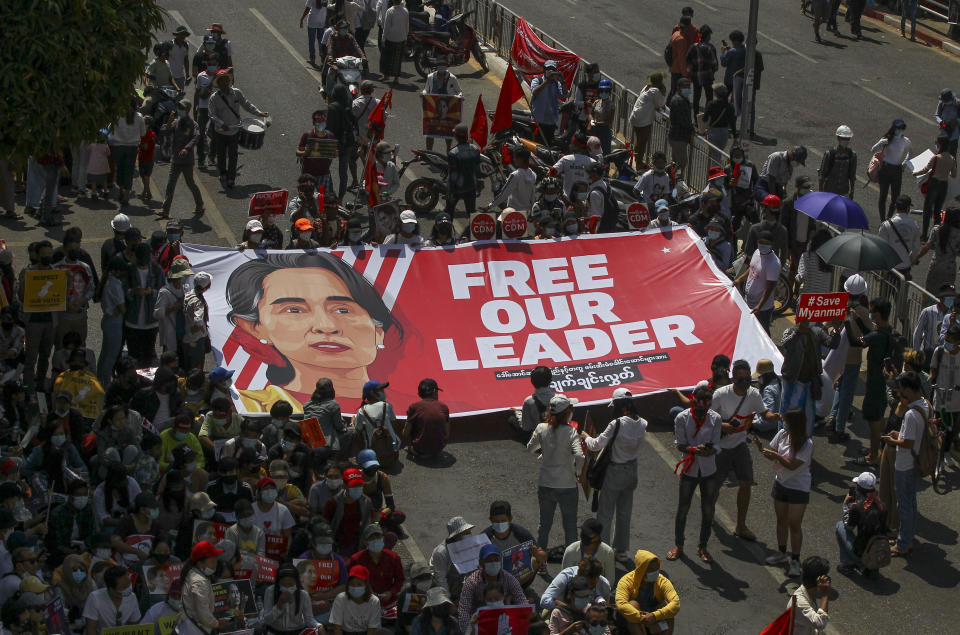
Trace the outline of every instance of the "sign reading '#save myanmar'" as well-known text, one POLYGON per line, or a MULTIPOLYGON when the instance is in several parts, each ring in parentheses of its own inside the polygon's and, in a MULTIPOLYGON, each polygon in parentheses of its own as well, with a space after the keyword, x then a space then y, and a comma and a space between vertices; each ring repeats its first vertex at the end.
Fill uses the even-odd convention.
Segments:
POLYGON ((606 402, 615 387, 625 386, 636 395, 692 385, 705 371, 705 361, 720 353, 755 364, 760 358, 781 359, 778 351, 691 229, 679 227, 641 233, 594 235, 535 241, 483 241, 442 248, 411 249, 403 245, 311 251, 245 251, 205 246, 183 245, 194 270, 212 273, 212 288, 204 294, 210 309, 211 342, 218 362, 233 371, 235 405, 242 414, 267 414, 272 404, 285 399, 300 413, 320 377, 332 380, 343 413, 356 413, 365 381, 391 382, 385 393, 400 417, 415 400, 420 379, 436 378, 452 415, 468 415, 517 407, 530 392, 529 371, 540 364, 552 367, 555 387, 587 404, 606 402))

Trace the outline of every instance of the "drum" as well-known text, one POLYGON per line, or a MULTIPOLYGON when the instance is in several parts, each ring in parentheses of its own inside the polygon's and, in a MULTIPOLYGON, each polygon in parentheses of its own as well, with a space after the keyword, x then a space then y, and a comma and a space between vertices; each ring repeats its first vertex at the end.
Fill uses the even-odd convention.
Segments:
POLYGON ((256 150, 262 148, 266 127, 263 121, 256 119, 246 119, 241 122, 238 134, 238 145, 246 149, 256 150))

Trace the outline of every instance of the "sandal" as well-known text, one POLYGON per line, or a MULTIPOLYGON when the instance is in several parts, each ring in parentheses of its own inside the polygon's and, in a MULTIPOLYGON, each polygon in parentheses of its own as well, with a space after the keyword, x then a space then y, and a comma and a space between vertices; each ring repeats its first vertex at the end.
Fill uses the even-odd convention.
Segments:
POLYGON ((707 563, 712 563, 714 558, 710 555, 705 548, 698 548, 698 554, 702 562, 707 563))
POLYGON ((890 553, 891 557, 905 557, 910 555, 913 549, 902 549, 893 544, 890 549, 890 553))
POLYGON ((734 536, 744 540, 753 542, 757 540, 756 535, 748 528, 744 527, 742 530, 734 532, 734 536))
POLYGON ((667 552, 666 559, 670 561, 676 561, 682 554, 682 548, 676 547, 667 552))

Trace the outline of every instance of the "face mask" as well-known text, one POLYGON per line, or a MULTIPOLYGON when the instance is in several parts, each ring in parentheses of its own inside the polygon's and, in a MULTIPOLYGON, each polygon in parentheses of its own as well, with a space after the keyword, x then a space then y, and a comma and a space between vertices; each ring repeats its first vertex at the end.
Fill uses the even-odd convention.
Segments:
POLYGON ((187 464, 184 469, 187 473, 193 473, 197 468, 197 464, 198 463, 194 462, 193 463, 187 464))
POLYGON ((252 449, 256 447, 258 443, 258 439, 245 438, 241 438, 241 443, 244 448, 252 449))
POLYGON ((556 237, 559 233, 557 229, 552 227, 545 229, 545 235, 551 237, 556 237))
POLYGON ((313 232, 311 231, 302 231, 298 233, 299 240, 300 239, 306 241, 310 240, 312 238, 313 232))
POLYGON ((355 242, 360 240, 362 236, 362 231, 350 231, 349 233, 348 231, 348 239, 355 242))
POLYGON ((362 486, 358 486, 356 487, 352 487, 348 488, 350 498, 354 500, 358 500, 362 496, 363 490, 362 486))
POLYGON ((283 593, 293 594, 296 590, 295 586, 292 587, 288 586, 279 586, 279 590, 283 593))
POLYGON ((690 88, 685 88, 681 89, 681 95, 687 98, 689 98, 692 94, 692 89, 690 88))
POLYGON ((945 342, 944 345, 945 350, 949 352, 956 350, 957 346, 957 345, 950 342, 945 342))
POLYGON ((579 226, 575 224, 571 224, 566 226, 565 230, 567 234, 575 234, 578 232, 579 226))
POLYGON ((206 68, 208 73, 211 74, 215 74, 218 69, 218 65, 208 65, 206 68))
POLYGON ((180 234, 167 234, 167 237, 168 243, 174 243, 179 241, 180 239, 180 234))
POLYGON ((504 606, 504 602, 505 601, 501 600, 499 601, 489 602, 484 605, 487 607, 492 607, 497 608, 502 607, 504 606))
POLYGON ((581 201, 586 200, 588 193, 589 192, 583 191, 578 191, 576 194, 576 198, 581 201))
POLYGON ((743 158, 741 157, 735 157, 731 159, 734 164, 739 164, 743 162, 743 158))
POLYGON ((82 509, 87 506, 88 501, 88 497, 84 496, 80 497, 74 497, 72 500, 72 504, 74 508, 78 510, 82 509))
POLYGON ((148 517, 152 520, 158 518, 159 514, 159 509, 157 508, 150 508, 147 513, 148 517))
POLYGON ((764 222, 764 224, 765 228, 770 229, 774 229, 778 223, 778 221, 776 220, 768 220, 764 222))
POLYGON ((591 74, 591 80, 594 81, 599 81, 601 77, 602 76, 598 73, 595 73, 591 74))
POLYGON ((903 137, 904 135, 904 130, 900 129, 899 129, 895 131, 894 136, 897 137, 903 137))
POLYGON ((318 132, 322 132, 325 131, 326 126, 326 122, 315 122, 314 125, 314 130, 318 132))
POLYGON ((175 432, 174 434, 175 438, 179 441, 185 441, 188 437, 188 433, 186 432, 175 432))
POLYGON ((368 542, 367 547, 368 551, 375 553, 378 553, 382 551, 384 547, 384 543, 383 539, 375 539, 368 542))
POLYGON ((339 35, 343 36, 347 35, 348 31, 347 29, 341 29, 339 30, 338 31, 339 35))
POLYGON ((85 580, 87 575, 85 570, 74 570, 72 573, 72 577, 75 583, 79 584, 85 580))
POLYGON ((329 555, 332 551, 332 547, 333 547, 332 543, 316 543, 315 548, 316 552, 322 555, 329 555))
POLYGON ((602 624, 596 625, 590 625, 588 628, 588 632, 592 635, 602 635, 607 629, 606 625, 602 624))
POLYGON ((332 490, 338 489, 342 486, 343 482, 341 479, 331 479, 327 478, 325 482, 327 487, 332 490))
POLYGON ((200 517, 205 520, 209 520, 213 518, 216 512, 216 508, 210 508, 212 509, 200 511, 200 517))
POLYGON ((290 452, 296 447, 296 443, 291 441, 283 440, 281 443, 281 447, 284 452, 290 452))
POLYGON ((350 596, 354 598, 359 598, 363 596, 366 591, 366 587, 348 586, 348 591, 350 596))
POLYGON ((585 608, 589 601, 588 598, 574 598, 574 608, 581 611, 585 608))
POLYGON ((152 558, 158 563, 162 564, 168 561, 170 557, 170 554, 164 554, 156 553, 152 554, 152 558))
POLYGON ((646 573, 645 578, 648 583, 654 583, 658 578, 660 574, 659 570, 655 571, 646 573))
POLYGON ((557 194, 545 194, 544 193, 543 198, 545 201, 552 202, 557 200, 558 196, 557 194))
POLYGON ((495 522, 497 523, 492 523, 492 527, 495 533, 504 533, 508 531, 510 527, 510 522, 495 522))
POLYGON ((67 409, 56 409, 55 412, 59 417, 64 418, 68 416, 69 412, 69 408, 65 408, 67 409))
POLYGON ((180 610, 182 604, 181 599, 177 598, 168 598, 167 603, 172 608, 176 611, 180 610))
POLYGON ((494 576, 498 575, 501 570, 502 565, 500 561, 490 562, 484 563, 484 572, 489 576, 494 576))
POLYGON ((844 148, 849 147, 850 141, 845 139, 841 139, 839 140, 838 141, 838 146, 844 148))
POLYGON ((278 493, 276 489, 268 489, 262 491, 260 497, 263 502, 268 503, 272 503, 276 500, 278 493))
POLYGON ((246 529, 250 529, 253 525, 253 517, 245 517, 238 519, 238 524, 241 528, 246 529))
POLYGON ((111 554, 111 550, 107 548, 99 548, 94 550, 94 555, 101 560, 105 560, 110 558, 111 554))
POLYGON ((607 92, 600 92, 599 94, 599 98, 601 99, 605 99, 609 97, 611 93, 607 92))
POLYGON ((130 587, 121 592, 121 597, 123 598, 127 598, 132 597, 134 593, 132 587, 130 587))
POLYGON ((213 568, 201 567, 200 569, 202 573, 206 576, 211 576, 215 573, 215 569, 213 568))
POLYGON ((770 245, 758 245, 758 249, 761 254, 764 255, 770 254, 772 250, 772 246, 770 245))
POLYGON ((66 441, 66 435, 53 435, 50 440, 53 446, 58 448, 64 445, 66 441))
POLYGON ((421 592, 426 592, 430 588, 432 580, 428 579, 427 580, 419 581, 415 582, 414 587, 417 590, 421 592))
POLYGON ((658 176, 662 176, 667 172, 665 171, 667 170, 663 169, 654 168, 654 174, 658 176))
POLYGON ((238 482, 238 477, 234 475, 229 476, 222 476, 220 480, 222 481, 225 486, 229 487, 233 487, 238 482))
POLYGON ((402 230, 406 233, 412 233, 416 230, 417 224, 415 223, 402 223, 402 230))
POLYGON ((707 232, 708 240, 712 241, 716 241, 717 240, 721 237, 721 233, 718 231, 710 230, 707 232))

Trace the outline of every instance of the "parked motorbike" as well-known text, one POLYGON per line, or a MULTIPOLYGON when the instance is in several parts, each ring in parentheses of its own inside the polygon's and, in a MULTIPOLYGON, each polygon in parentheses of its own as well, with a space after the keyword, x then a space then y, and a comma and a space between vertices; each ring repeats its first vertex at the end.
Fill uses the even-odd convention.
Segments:
POLYGON ((459 14, 449 20, 446 31, 411 32, 409 37, 414 41, 415 51, 413 60, 416 70, 424 78, 439 66, 458 66, 468 62, 472 54, 485 72, 489 71, 485 57, 480 47, 480 43, 473 28, 465 23, 465 18, 473 14, 473 11, 459 14))
MULTIPOLYGON (((433 176, 425 176, 414 179, 407 187, 404 194, 404 198, 409 208, 419 215, 426 215, 437 207, 441 196, 445 196, 447 191, 447 182, 448 164, 446 154, 432 151, 416 149, 412 151, 414 157, 413 162, 424 165, 433 176)), ((481 153, 480 162, 480 169, 481 177, 478 181, 477 196, 484 192, 484 180, 490 180, 493 190, 497 191, 503 184, 502 170, 499 171, 500 176, 498 181, 498 170, 493 160, 488 154, 489 150, 481 153)))

